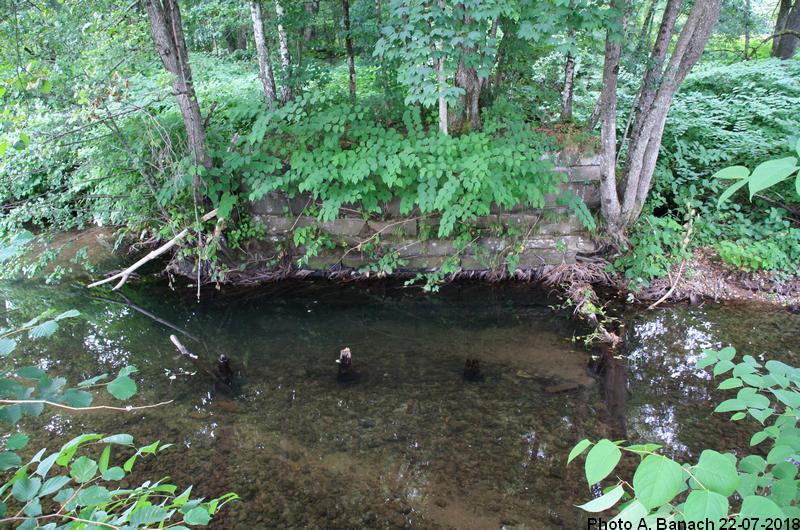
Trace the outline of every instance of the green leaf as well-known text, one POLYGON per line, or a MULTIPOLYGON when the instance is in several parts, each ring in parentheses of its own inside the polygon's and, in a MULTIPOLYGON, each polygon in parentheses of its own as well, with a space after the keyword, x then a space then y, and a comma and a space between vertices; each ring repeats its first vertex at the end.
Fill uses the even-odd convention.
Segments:
MULTIPOLYGON (((648 515, 649 511, 639 500, 634 500, 625 507, 617 516, 612 519, 609 523, 628 522, 639 524, 644 517, 648 515)), ((623 527, 617 526, 618 529, 623 527)))
POLYGON ((30 478, 25 476, 20 478, 13 484, 11 492, 14 498, 21 502, 27 502, 34 498, 38 492, 41 486, 41 481, 38 477, 30 478))
POLYGON ((80 311, 73 309, 64 312, 54 318, 57 321, 68 318, 74 318, 80 316, 80 311))
POLYGON ((765 431, 759 431, 752 436, 750 442, 750 446, 754 446, 759 444, 769 437, 769 434, 765 431))
POLYGON ((101 443, 106 443, 122 445, 133 445, 133 436, 126 434, 114 434, 116 435, 109 436, 100 440, 101 443))
POLYGON ((781 518, 785 517, 784 512, 771 500, 765 497, 754 495, 744 497, 742 504, 740 515, 741 519, 751 518, 755 518, 760 520, 764 520, 768 518, 781 518))
POLYGON ((716 351, 710 350, 704 350, 703 353, 703 357, 698 361, 697 366, 698 369, 703 369, 714 364, 719 361, 719 359, 716 351))
POLYGON ((734 363, 728 360, 720 360, 714 367, 713 371, 713 375, 716 376, 720 375, 729 371, 735 367, 734 363))
POLYGON ((708 519, 714 521, 718 521, 728 516, 729 503, 727 498, 716 492, 704 490, 694 490, 688 496, 684 505, 683 513, 685 521, 704 521, 708 519))
POLYGON ((595 499, 577 507, 582 509, 585 511, 595 513, 604 511, 612 507, 621 499, 624 494, 624 488, 619 484, 607 493, 595 499))
POLYGON ((751 200, 755 194, 762 190, 766 189, 784 180, 798 170, 796 157, 787 157, 787 158, 772 160, 764 162, 755 168, 752 174, 748 180, 751 200))
POLYGON ((753 409, 747 409, 749 414, 763 425, 765 420, 771 416, 774 412, 773 408, 768 408, 763 410, 753 409))
POLYGON ((202 507, 195 507, 185 514, 183 519, 186 524, 191 525, 199 525, 203 526, 208 524, 210 520, 210 517, 207 510, 202 507))
POLYGON ((98 468, 101 474, 106 472, 109 463, 111 450, 111 445, 106 445, 104 449, 98 462, 98 468))
POLYGON ((108 502, 111 498, 111 492, 106 488, 102 486, 92 486, 79 492, 76 498, 77 504, 83 506, 96 506, 108 502))
POLYGON ((748 182, 748 180, 741 180, 736 182, 726 189, 720 196, 717 203, 718 208, 740 189, 745 186, 748 182))
POLYGON ((743 386, 742 380, 738 378, 734 377, 724 380, 718 387, 718 389, 725 390, 734 388, 738 388, 743 386))
POLYGON ((97 463, 93 460, 85 456, 81 456, 73 462, 70 468, 70 475, 79 483, 83 483, 93 479, 98 469, 97 463))
POLYGON ((751 174, 748 168, 744 166, 730 166, 719 171, 712 175, 712 178, 721 179, 745 179, 751 174))
POLYGON ((8 438, 6 442, 6 448, 10 450, 16 450, 24 448, 28 444, 29 440, 28 436, 22 433, 16 433, 8 438))
POLYGON ((737 411, 744 410, 748 407, 743 402, 738 399, 730 399, 725 401, 724 401, 717 406, 714 411, 720 413, 737 411))
POLYGON ((784 461, 795 454, 796 452, 795 448, 791 446, 787 445, 777 445, 771 449, 767 456, 767 462, 774 465, 784 461))
POLYGON ((0 341, 0 357, 4 357, 8 355, 13 352, 16 347, 17 343, 14 339, 8 338, 2 338, 0 341))
POLYGON ((167 517, 168 513, 166 509, 158 506, 143 506, 135 511, 130 518, 130 526, 137 528, 141 526, 152 525, 162 521, 167 517))
POLYGON ((44 482, 39 493, 39 497, 44 497, 54 493, 62 488, 70 482, 70 478, 66 476, 62 475, 58 475, 51 478, 44 482))
POLYGON ((93 385, 98 382, 108 377, 109 374, 106 373, 99 375, 83 381, 77 384, 78 387, 84 387, 93 385))
POLYGON ((617 445, 604 438, 595 444, 587 455, 585 465, 585 471, 587 482, 591 485, 598 483, 609 475, 615 468, 621 457, 621 452, 617 445))
POLYGON ((767 463, 765 459, 760 456, 756 455, 748 455, 739 462, 739 466, 741 470, 747 473, 762 473, 766 469, 767 463))
POLYGON ((700 484, 704 488, 718 493, 726 497, 730 496, 737 488, 739 481, 739 477, 736 467, 735 462, 726 456, 712 450, 704 450, 701 454, 699 461, 693 472, 694 477, 700 484))
POLYGON ((121 375, 116 378, 110 383, 108 384, 107 389, 116 399, 122 400, 126 400, 135 395, 137 388, 136 383, 131 378, 126 375, 121 375))
POLYGON ((9 451, 4 452, 0 452, 0 471, 6 471, 13 468, 18 467, 21 463, 21 459, 16 453, 9 451))
POLYGON ((92 396, 90 393, 71 388, 64 391, 60 401, 69 406, 79 408, 88 407, 92 401, 92 396))
POLYGON ((737 399, 743 403, 749 408, 764 409, 769 407, 770 401, 766 396, 757 393, 757 390, 751 387, 744 387, 737 394, 737 399))
POLYGON ((29 332, 29 337, 32 338, 50 337, 58 330, 59 326, 55 320, 48 320, 32 328, 29 332))
POLYGON ((592 443, 587 439, 583 439, 577 443, 571 451, 568 457, 567 464, 569 464, 573 460, 584 452, 592 443))
POLYGON ((633 484, 636 497, 646 508, 650 509, 658 507, 669 502, 683 489, 685 476, 683 470, 679 464, 668 458, 661 455, 649 455, 644 459, 635 472, 633 479, 633 484))
POLYGON ((117 466, 108 469, 102 473, 103 480, 110 481, 117 481, 122 479, 125 477, 125 473, 123 469, 117 466))
POLYGON ((797 485, 795 480, 791 478, 785 478, 773 483, 770 498, 776 502, 777 504, 782 506, 790 504, 795 498, 797 493, 797 485))

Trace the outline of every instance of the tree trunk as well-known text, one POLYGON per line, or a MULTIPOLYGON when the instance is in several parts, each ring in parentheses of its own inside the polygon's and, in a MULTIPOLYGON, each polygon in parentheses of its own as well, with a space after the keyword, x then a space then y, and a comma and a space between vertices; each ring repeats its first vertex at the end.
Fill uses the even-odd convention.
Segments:
MULTIPOLYGON (((773 56, 785 60, 791 59, 794 55, 800 43, 800 39, 797 34, 800 30, 800 0, 795 0, 794 5, 789 5, 784 17, 783 26, 780 31, 786 32, 775 39, 773 45, 773 56)), ((784 11, 784 3, 791 4, 790 0, 782 0, 780 11, 784 11)))
POLYGON ((291 80, 291 59, 289 49, 288 38, 283 24, 284 14, 284 10, 280 0, 275 0, 275 8, 277 19, 277 27, 283 79, 281 90, 281 100, 284 104, 292 99, 291 80))
MULTIPOLYGON (((616 132, 617 90, 621 53, 621 43, 613 37, 610 29, 606 38, 603 77, 603 86, 597 107, 598 115, 602 118, 601 125, 601 181, 600 185, 601 205, 601 214, 606 221, 608 234, 615 243, 619 244, 624 238, 624 227, 621 223, 619 199, 617 189, 616 164, 616 132)), ((620 6, 619 0, 611 0, 612 9, 617 10, 620 6)), ((626 25, 626 18, 624 14, 620 22, 623 29, 626 25)))
POLYGON ((269 50, 265 38, 263 28, 263 16, 260 1, 254 0, 251 3, 251 13, 254 31, 254 37, 259 67, 260 77, 268 105, 271 109, 277 100, 277 94, 273 71, 269 55, 269 50))
MULTIPOLYGON (((644 76, 638 109, 623 176, 624 192, 620 201, 616 172, 616 115, 618 74, 621 51, 620 39, 607 38, 603 80, 604 85, 600 103, 602 118, 601 147, 601 209, 610 237, 618 244, 624 241, 624 230, 640 215, 649 190, 657 159, 669 107, 678 88, 702 54, 719 15, 722 0, 706 0, 694 3, 667 64, 663 67, 680 4, 680 0, 668 0, 658 37, 651 54, 651 63, 644 76)), ((613 0, 612 7, 617 8, 620 0, 613 0)))
POLYGON ((575 73, 575 61, 574 56, 569 52, 566 57, 564 83, 562 97, 561 122, 568 122, 572 120, 573 114, 572 110, 573 106, 574 81, 575 73))
POLYGON ((318 0, 305 1, 304 7, 307 17, 307 21, 303 33, 303 40, 307 43, 311 41, 314 37, 314 32, 312 22, 314 16, 318 13, 320 5, 320 1, 318 0))
MULTIPOLYGON (((174 77, 172 84, 185 126, 189 151, 195 162, 206 169, 211 169, 213 162, 207 150, 204 124, 193 84, 179 8, 177 0, 145 0, 145 6, 153 35, 156 49, 165 67, 174 77)), ((202 177, 196 173, 193 178, 193 185, 196 200, 202 184, 202 177)))
POLYGON ((746 61, 750 59, 751 24, 752 16, 752 11, 751 0, 746 0, 745 7, 746 12, 745 15, 745 27, 744 56, 744 60, 746 61))
MULTIPOLYGON (((439 93, 438 100, 438 107, 439 129, 445 135, 449 135, 448 124, 448 104, 443 92, 446 85, 446 78, 444 72, 444 57, 441 55, 443 51, 443 46, 440 40, 433 48, 435 53, 438 47, 439 55, 436 59, 437 89, 439 93)), ((444 0, 437 0, 438 7, 442 12, 445 8, 444 0)))
POLYGON ((345 44, 349 75, 349 88, 351 101, 355 106, 356 98, 356 72, 355 68, 353 43, 351 31, 350 18, 350 11, 349 0, 341 0, 343 16, 343 23, 345 34, 345 44))
POLYGON ((655 93, 647 106, 642 106, 638 129, 634 131, 636 139, 632 137, 626 162, 624 199, 622 205, 622 221, 627 226, 640 215, 649 190, 652 177, 659 152, 666 119, 673 98, 679 87, 701 55, 718 19, 722 0, 704 0, 693 5, 679 37, 675 45, 674 50, 655 93))
POLYGON ((781 32, 785 30, 788 16, 792 6, 792 0, 780 0, 774 33, 774 34, 779 36, 774 39, 773 38, 771 56, 774 57, 778 57, 778 52, 780 44, 780 40, 781 32))
POLYGON ((642 55, 644 49, 650 45, 651 29, 657 6, 659 0, 651 0, 646 12, 640 32, 637 41, 636 51, 635 55, 638 57, 642 55))

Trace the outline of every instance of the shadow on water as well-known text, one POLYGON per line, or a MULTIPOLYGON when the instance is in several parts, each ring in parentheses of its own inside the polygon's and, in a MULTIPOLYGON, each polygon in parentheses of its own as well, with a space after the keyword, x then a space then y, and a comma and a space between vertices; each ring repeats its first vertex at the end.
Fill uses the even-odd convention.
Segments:
POLYGON ((542 292, 523 286, 453 285, 434 297, 377 283, 361 287, 286 283, 271 288, 205 296, 200 302, 156 286, 136 286, 125 301, 92 299, 82 287, 35 288, 20 284, 0 284, 1 321, 18 324, 47 307, 82 310, 85 320, 69 324, 50 341, 25 344, 16 363, 37 364, 76 380, 131 364, 140 368, 138 403, 175 399, 173 405, 132 414, 57 414, 31 421, 28 430, 44 427, 31 447, 56 444, 80 431, 132 433, 141 443, 159 439, 178 446, 140 465, 138 478, 168 475, 179 484, 195 483, 197 493, 211 497, 233 489, 243 497, 214 524, 216 528, 577 528, 584 519, 575 507, 590 497, 580 465, 564 466, 567 453, 581 437, 661 441, 676 455, 691 457, 710 444, 723 451, 747 447, 751 425, 735 431, 723 417, 708 417, 723 394, 694 366, 703 348, 731 344, 746 352, 795 362, 800 317, 775 310, 737 306, 682 307, 628 315, 630 356, 590 368, 589 355, 571 342, 575 324, 554 314, 542 292), (172 333, 212 366, 221 353, 230 359, 236 396, 215 390, 213 381, 179 356, 167 337, 172 333), (346 378, 336 377, 342 349, 350 348, 353 360, 346 378))

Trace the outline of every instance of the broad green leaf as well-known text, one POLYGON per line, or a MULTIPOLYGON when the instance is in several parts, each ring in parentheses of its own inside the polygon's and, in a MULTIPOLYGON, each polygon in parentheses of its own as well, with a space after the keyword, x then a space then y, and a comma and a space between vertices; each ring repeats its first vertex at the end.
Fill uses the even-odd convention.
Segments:
POLYGON ((717 406, 714 411, 719 413, 730 412, 744 410, 748 407, 741 400, 737 399, 730 399, 725 401, 724 401, 717 406))
POLYGON ((793 408, 800 408, 800 395, 796 391, 775 389, 771 391, 781 402, 793 408))
POLYGON ((73 462, 70 468, 70 475, 79 483, 83 483, 93 479, 96 473, 97 473, 98 467, 97 463, 93 460, 85 456, 81 456, 73 462))
POLYGON ((742 380, 738 378, 734 377, 724 380, 718 387, 719 389, 724 390, 735 388, 738 388, 743 386, 742 380))
POLYGON ((117 466, 108 469, 102 473, 103 480, 112 481, 116 481, 120 480, 125 477, 125 473, 123 469, 117 466))
POLYGON ((6 471, 13 468, 18 467, 21 463, 21 458, 15 453, 11 451, 0 452, 0 471, 6 471))
POLYGON ((699 461, 692 473, 701 486, 695 485, 693 487, 711 490, 720 494, 726 497, 730 496, 737 488, 739 481, 739 475, 736 469, 736 465, 726 456, 712 450, 704 450, 701 454, 699 461))
POLYGON ((668 458, 661 455, 649 455, 640 464, 633 477, 633 485, 636 497, 646 508, 650 509, 658 507, 669 502, 683 489, 685 476, 683 470, 679 464, 668 458))
POLYGON ((697 366, 698 369, 703 369, 714 364, 719 361, 719 359, 716 351, 710 350, 704 350, 703 353, 703 357, 698 361, 697 366))
POLYGON ((83 381, 81 382, 76 386, 80 387, 84 387, 93 385, 102 380, 108 377, 109 374, 105 373, 100 375, 99 375, 83 381))
POLYGON ((63 488, 67 484, 72 480, 69 477, 62 475, 51 477, 51 478, 44 482, 39 493, 39 497, 44 497, 50 495, 63 488))
POLYGON ((578 507, 585 511, 595 513, 604 511, 612 507, 621 499, 624 494, 623 486, 619 485, 607 493, 578 507))
POLYGON ((9 437, 6 441, 6 448, 10 450, 16 450, 24 448, 28 444, 29 440, 28 436, 22 433, 17 433, 9 437))
POLYGON ((64 312, 54 318, 57 321, 68 318, 74 318, 80 316, 80 311, 73 309, 64 312))
POLYGON ((102 486, 90 486, 84 490, 80 491, 76 497, 77 504, 83 506, 94 506, 108 502, 111 498, 111 492, 106 488, 102 486))
POLYGON ((764 409, 768 407, 770 403, 769 398, 761 394, 757 393, 756 389, 749 387, 744 387, 737 394, 737 399, 745 404, 749 408, 764 409))
POLYGON ((794 447, 786 445, 777 445, 771 449, 767 456, 767 462, 774 465, 784 461, 796 453, 796 451, 794 447))
POLYGON ((770 498, 776 502, 777 504, 781 506, 790 504, 795 498, 797 493, 797 485, 795 480, 791 478, 785 478, 773 483, 770 498))
POLYGON ((758 445, 769 437, 769 434, 765 431, 759 431, 752 436, 750 441, 750 445, 753 446, 758 445))
POLYGON ((90 393, 71 388, 64 391, 62 395, 61 402, 71 407, 82 408, 90 406, 92 400, 92 396, 90 393))
POLYGON ((785 515, 781 509, 771 500, 765 497, 754 495, 744 497, 742 504, 740 515, 741 519, 751 518, 755 518, 760 520, 764 520, 768 518, 783 518, 785 515))
POLYGON ((719 171, 712 175, 712 178, 721 179, 745 179, 751 174, 748 168, 744 166, 730 166, 719 171))
POLYGON ((583 439, 577 443, 571 451, 568 457, 567 464, 569 464, 573 460, 584 452, 592 443, 587 439, 583 439))
POLYGON ((797 158, 793 157, 767 161, 762 163, 754 169, 752 174, 748 180, 751 201, 755 194, 776 184, 784 180, 798 170, 797 163, 797 158))
POLYGON ((9 338, 2 338, 0 341, 0 357, 4 357, 9 355, 15 349, 17 344, 16 340, 9 338))
POLYGON ((210 517, 207 510, 202 507, 197 507, 192 509, 184 515, 184 522, 189 525, 206 525, 210 522, 210 517))
POLYGON ((116 435, 109 436, 100 440, 101 443, 106 443, 122 445, 133 445, 133 437, 128 434, 114 434, 116 435))
POLYGON ((585 471, 587 482, 591 485, 595 484, 606 478, 615 468, 621 457, 621 452, 618 446, 607 439, 603 439, 596 443, 589 452, 586 458, 585 467, 585 471))
POLYGON ((639 524, 644 517, 648 515, 649 511, 639 500, 634 500, 625 507, 617 516, 612 519, 609 523, 628 522, 639 524))
POLYGON ((767 463, 765 459, 760 456, 756 455, 748 455, 739 462, 739 466, 741 470, 747 473, 762 473, 766 469, 767 463))
POLYGON ((136 528, 147 525, 152 525, 161 521, 164 520, 168 513, 166 509, 158 506, 143 506, 134 512, 130 518, 130 525, 136 528))
POLYGON ((116 378, 110 383, 108 384, 107 389, 114 397, 120 400, 126 400, 135 395, 137 388, 136 383, 131 378, 126 375, 121 375, 116 378))
POLYGON ((13 484, 11 492, 14 498, 21 502, 27 502, 34 498, 38 492, 41 486, 41 480, 37 477, 32 478, 26 477, 22 477, 13 484))
POLYGON ((54 320, 49 320, 37 325, 29 331, 29 337, 32 338, 50 337, 57 331, 59 327, 58 323, 54 320))
POLYGON ((771 416, 774 412, 773 408, 769 408, 762 410, 755 409, 751 408, 752 409, 748 409, 748 413, 763 425, 765 420, 771 416))
POLYGON ((716 522, 723 518, 727 517, 729 506, 728 499, 717 492, 704 490, 693 490, 688 496, 684 505, 683 513, 685 521, 704 521, 708 519, 716 522))
POLYGON ((713 371, 713 375, 716 376, 720 375, 729 371, 735 367, 734 363, 728 360, 720 360, 714 367, 713 371))
POLYGON ((727 188, 720 196, 717 203, 718 208, 730 198, 734 194, 748 183, 748 180, 739 180, 727 188))

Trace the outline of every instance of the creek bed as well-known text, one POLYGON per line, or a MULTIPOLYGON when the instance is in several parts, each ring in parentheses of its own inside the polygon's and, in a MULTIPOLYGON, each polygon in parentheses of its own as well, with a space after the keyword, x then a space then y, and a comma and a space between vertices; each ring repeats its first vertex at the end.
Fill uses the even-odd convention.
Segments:
POLYGON ((733 424, 711 410, 726 395, 695 365, 702 349, 732 344, 741 352, 798 365, 800 317, 775 308, 708 304, 700 308, 676 307, 625 315, 628 357, 597 371, 590 367, 590 354, 571 339, 578 332, 573 321, 553 311, 546 294, 526 285, 450 285, 437 295, 423 296, 418 290, 374 283, 367 286, 291 283, 236 293, 206 293, 200 301, 159 284, 125 286, 131 302, 200 339, 193 340, 127 306, 96 298, 82 286, 39 287, 18 283, 0 283, 0 326, 19 324, 47 308, 81 310, 83 318, 66 324, 52 339, 24 343, 15 354, 18 364, 38 364, 74 382, 130 364, 139 367, 137 405, 175 399, 171 405, 134 413, 53 414, 26 422, 32 448, 59 445, 79 432, 130 433, 141 445, 158 439, 176 446, 136 465, 137 479, 169 476, 176 485, 195 484, 195 493, 210 496, 236 490, 243 501, 227 506, 213 528, 423 528, 428 529, 579 528, 586 519, 574 506, 591 498, 579 463, 565 467, 566 455, 578 439, 606 437, 663 442, 670 454, 693 459, 705 446, 730 452, 747 448, 754 426, 745 422, 733 424), (223 352, 232 359, 238 396, 227 396, 177 355, 167 336, 175 332, 192 351, 210 360, 223 352), (337 382, 335 360, 343 346, 353 350, 354 380, 337 382), (463 380, 466 359, 479 360, 481 380, 463 380))

